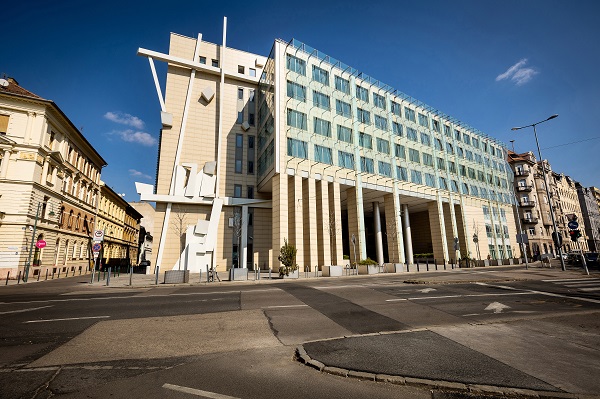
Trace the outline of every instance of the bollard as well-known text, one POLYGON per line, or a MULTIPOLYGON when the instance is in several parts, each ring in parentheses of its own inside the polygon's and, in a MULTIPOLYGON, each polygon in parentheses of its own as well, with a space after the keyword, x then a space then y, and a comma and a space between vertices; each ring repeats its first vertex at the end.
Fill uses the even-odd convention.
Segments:
POLYGON ((132 286, 132 279, 133 271, 133 267, 131 264, 129 267, 130 269, 129 278, 130 276, 129 281, 129 286, 132 286))
POLYGON ((9 275, 10 277, 10 271, 8 271, 6 279, 6 281, 5 285, 8 285, 9 275))
POLYGON ((45 280, 47 281, 49 271, 50 270, 46 269, 46 273, 45 280))
POLYGON ((156 285, 158 285, 159 271, 160 268, 157 264, 155 271, 156 269, 155 284, 156 285))
POLYGON ((39 282, 41 274, 42 273, 38 273, 37 281, 39 282))
POLYGON ((59 268, 57 278, 58 280, 60 277, 61 270, 59 268))
POLYGON ((406 271, 409 272, 410 272, 409 267, 409 263, 407 262, 405 263, 406 267, 406 271))
POLYGON ((21 276, 21 271, 19 271, 18 274, 18 282, 16 283, 20 284, 21 276))
POLYGON ((272 278, 272 274, 271 276, 272 270, 272 269, 270 266, 269 271, 269 278, 271 281, 272 278))
POLYGON ((73 269, 73 272, 72 277, 76 276, 75 275, 75 269, 73 269))
POLYGON ((108 270, 108 278, 106 280, 106 286, 109 286, 110 284, 111 271, 111 267, 109 267, 108 270))
POLYGON ((426 262, 426 270, 429 271, 429 261, 427 257, 426 262))
POLYGON ((436 260, 435 262, 435 258, 434 260, 435 270, 437 271, 438 270, 438 266, 436 260))
POLYGON ((51 277, 52 281, 54 278, 55 273, 54 269, 51 277))
POLYGON ((199 273, 199 281, 201 284, 202 280, 202 272, 200 268, 199 273))
POLYGON ((421 271, 420 270, 419 266, 419 262, 417 258, 416 262, 417 272, 421 271))

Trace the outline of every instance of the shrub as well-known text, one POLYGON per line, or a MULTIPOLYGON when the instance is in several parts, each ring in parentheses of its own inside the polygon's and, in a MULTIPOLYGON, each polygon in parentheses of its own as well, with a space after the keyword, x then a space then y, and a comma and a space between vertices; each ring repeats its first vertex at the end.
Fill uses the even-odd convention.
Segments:
POLYGON ((374 260, 373 260, 368 257, 369 258, 363 259, 365 260, 361 260, 357 263, 360 265, 378 265, 378 263, 374 260))
POLYGON ((281 247, 280 252, 278 259, 284 266, 279 268, 279 273, 280 277, 289 276, 289 273, 294 271, 298 269, 298 265, 295 262, 297 250, 294 245, 288 244, 287 239, 284 239, 284 246, 281 247))

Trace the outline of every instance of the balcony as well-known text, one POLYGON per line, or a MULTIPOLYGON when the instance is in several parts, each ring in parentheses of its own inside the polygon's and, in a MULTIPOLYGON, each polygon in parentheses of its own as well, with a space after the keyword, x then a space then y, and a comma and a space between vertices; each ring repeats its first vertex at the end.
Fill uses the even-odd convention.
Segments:
POLYGON ((515 176, 528 176, 530 175, 530 171, 528 170, 518 170, 518 169, 514 172, 515 176))
POLYGON ((531 192, 533 188, 531 185, 517 185, 517 191, 520 192, 531 192))
POLYGON ((534 207, 536 203, 534 202, 536 201, 521 201, 520 204, 521 207, 526 208, 530 207, 534 207))
POLYGON ((536 217, 523 217, 522 219, 523 223, 536 224, 538 223, 539 219, 536 217))

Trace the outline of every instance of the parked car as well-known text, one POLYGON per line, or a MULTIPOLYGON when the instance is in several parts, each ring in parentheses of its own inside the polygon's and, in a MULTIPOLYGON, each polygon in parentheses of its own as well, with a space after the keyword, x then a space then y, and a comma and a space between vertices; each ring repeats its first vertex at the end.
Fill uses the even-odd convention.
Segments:
POLYGON ((581 254, 578 252, 569 252, 567 258, 567 263, 571 265, 581 264, 581 254))
POLYGON ((598 264, 598 252, 590 252, 585 254, 587 264, 598 264))

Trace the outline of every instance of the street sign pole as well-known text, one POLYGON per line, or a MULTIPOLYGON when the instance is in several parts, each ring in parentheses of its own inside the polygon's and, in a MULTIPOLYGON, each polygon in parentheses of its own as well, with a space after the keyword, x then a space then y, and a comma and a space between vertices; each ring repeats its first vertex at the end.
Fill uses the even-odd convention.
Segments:
POLYGON ((27 282, 28 278, 29 268, 30 270, 31 259, 33 248, 36 231, 37 225, 41 204, 38 201, 38 205, 36 213, 31 240, 28 258, 25 269, 23 280, 25 282, 27 282))

